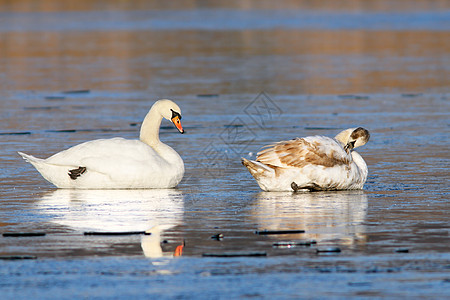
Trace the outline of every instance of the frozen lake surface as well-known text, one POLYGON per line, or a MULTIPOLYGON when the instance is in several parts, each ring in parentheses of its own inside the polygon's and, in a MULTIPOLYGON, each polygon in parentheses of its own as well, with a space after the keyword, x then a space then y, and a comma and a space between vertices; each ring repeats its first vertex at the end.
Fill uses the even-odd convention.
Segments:
POLYGON ((100 2, 80 1, 78 8, 46 1, 38 10, 29 8, 26 1, 10 6, 0 0, 0 120, 0 233, 42 233, 38 236, 0 237, 0 291, 5 299, 56 298, 222 298, 448 298, 450 277, 449 209, 450 89, 450 8, 440 3, 409 2, 408 10, 388 1, 379 1, 376 7, 342 6, 315 6, 308 2, 284 2, 278 7, 263 1, 248 2, 248 8, 232 2, 226 6, 202 5, 186 0, 180 7, 146 4, 126 7, 100 2), (161 140, 179 152, 185 162, 186 176, 175 190, 57 191, 15 152, 21 151, 43 158, 87 140, 116 137, 138 138, 140 123, 155 99, 171 98, 181 106, 186 134, 180 136, 170 123, 162 121, 161 140), (263 193, 240 161, 240 157, 254 158, 260 147, 282 140, 311 135, 333 136, 343 129, 360 126, 371 132, 369 144, 357 149, 369 166, 369 177, 363 191, 300 193, 263 193), (94 231, 124 232, 149 230, 152 235, 84 235, 94 231), (254 233, 263 230, 304 230, 304 233, 264 235, 254 233), (174 257, 177 247, 184 244, 182 257, 174 257), (317 252, 339 248, 340 252, 317 252), (287 247, 284 242, 296 242, 295 246, 287 247))

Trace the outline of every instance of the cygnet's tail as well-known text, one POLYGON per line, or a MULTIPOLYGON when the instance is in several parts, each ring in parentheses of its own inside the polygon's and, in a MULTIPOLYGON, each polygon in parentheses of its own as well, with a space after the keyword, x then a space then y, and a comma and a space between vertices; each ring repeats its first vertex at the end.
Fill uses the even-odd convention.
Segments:
POLYGON ((259 162, 250 160, 243 158, 241 158, 241 160, 242 164, 246 167, 254 178, 258 180, 260 177, 264 176, 273 175, 274 171, 273 169, 259 162))

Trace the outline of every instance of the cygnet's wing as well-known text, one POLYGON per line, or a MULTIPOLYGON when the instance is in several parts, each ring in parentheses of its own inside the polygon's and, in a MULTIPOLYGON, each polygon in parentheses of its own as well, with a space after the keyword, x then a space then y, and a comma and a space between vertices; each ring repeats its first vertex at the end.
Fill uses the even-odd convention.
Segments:
POLYGON ((322 136, 311 136, 313 137, 299 138, 287 141, 282 141, 268 147, 257 154, 257 161, 269 166, 289 168, 302 168, 308 165, 315 165, 327 167, 333 167, 337 165, 348 165, 352 160, 351 156, 345 152, 341 145, 333 139, 322 136))

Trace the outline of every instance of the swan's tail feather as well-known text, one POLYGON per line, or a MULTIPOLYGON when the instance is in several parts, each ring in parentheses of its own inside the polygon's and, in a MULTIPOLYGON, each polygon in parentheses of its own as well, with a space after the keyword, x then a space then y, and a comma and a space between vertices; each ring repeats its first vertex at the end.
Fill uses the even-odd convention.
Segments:
POLYGON ((273 169, 261 163, 256 161, 252 161, 244 158, 241 158, 242 164, 248 169, 252 176, 256 179, 258 179, 262 176, 266 176, 270 173, 271 174, 275 173, 273 169))
POLYGON ((28 162, 32 163, 33 162, 37 162, 43 160, 38 158, 37 158, 31 155, 26 154, 22 152, 18 152, 18 154, 22 156, 22 158, 28 162))
POLYGON ((43 159, 37 158, 31 155, 26 154, 22 152, 18 152, 18 154, 22 156, 23 159, 31 164, 35 167, 40 163, 44 160, 43 159))

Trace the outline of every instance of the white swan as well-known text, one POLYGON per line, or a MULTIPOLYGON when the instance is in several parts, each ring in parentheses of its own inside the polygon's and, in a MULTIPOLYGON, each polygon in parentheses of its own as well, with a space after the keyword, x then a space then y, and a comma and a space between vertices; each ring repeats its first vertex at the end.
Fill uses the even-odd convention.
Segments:
POLYGON ((85 142, 55 154, 47 159, 41 159, 19 152, 22 157, 36 168, 44 178, 59 188, 86 189, 127 189, 150 188, 173 188, 180 182, 184 174, 184 165, 183 161, 176 151, 159 140, 159 128, 163 118, 171 120, 180 132, 184 133, 181 123, 181 110, 173 101, 165 99, 155 102, 143 121, 140 132, 140 140, 129 140, 121 138, 102 139, 85 142))
POLYGON ((242 158, 242 164, 246 166, 261 188, 265 191, 329 190, 341 190, 362 189, 367 178, 368 170, 364 159, 352 149, 367 144, 370 134, 366 129, 359 127, 345 130, 338 134, 334 139, 322 136, 313 136, 284 141, 269 146, 257 154, 256 162, 242 158))

